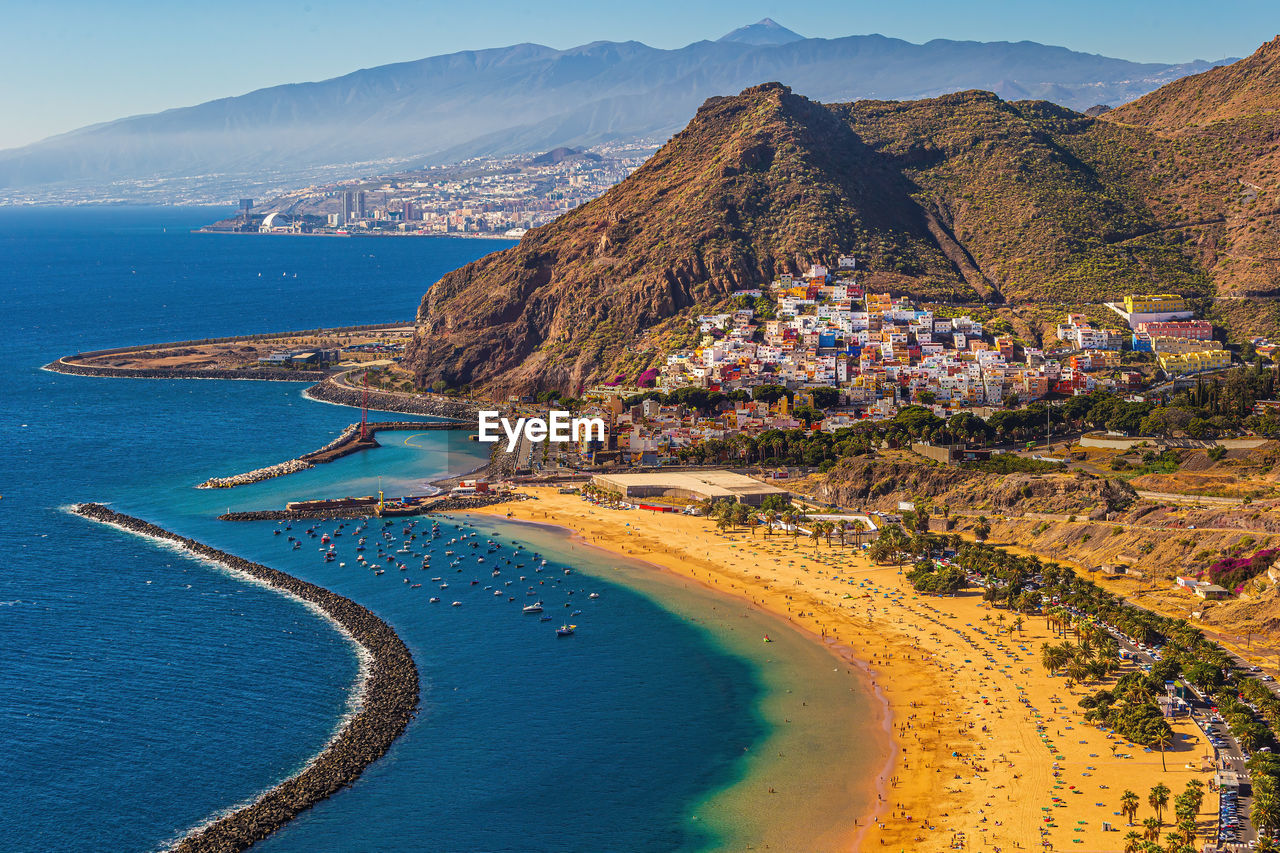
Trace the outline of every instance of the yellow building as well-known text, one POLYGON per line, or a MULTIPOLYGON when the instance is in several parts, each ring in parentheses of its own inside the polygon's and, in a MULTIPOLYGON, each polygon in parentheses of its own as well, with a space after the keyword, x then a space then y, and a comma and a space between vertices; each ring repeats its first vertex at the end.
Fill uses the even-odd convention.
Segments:
POLYGON ((1185 302, 1182 297, 1174 294, 1156 294, 1152 295, 1127 295, 1124 301, 1126 312, 1130 314, 1167 313, 1184 312, 1188 310, 1185 302))
POLYGON ((1152 351, 1158 353, 1181 354, 1223 349, 1220 341, 1208 341, 1168 336, 1156 336, 1151 338, 1152 351))
POLYGON ((1172 353, 1158 354, 1157 359, 1162 369, 1169 375, 1180 375, 1227 368, 1231 366, 1231 354, 1227 351, 1219 349, 1185 353, 1172 353))
POLYGON ((866 296, 867 308, 870 313, 882 313, 889 310, 892 310, 893 304, 890 294, 886 293, 868 293, 866 296))

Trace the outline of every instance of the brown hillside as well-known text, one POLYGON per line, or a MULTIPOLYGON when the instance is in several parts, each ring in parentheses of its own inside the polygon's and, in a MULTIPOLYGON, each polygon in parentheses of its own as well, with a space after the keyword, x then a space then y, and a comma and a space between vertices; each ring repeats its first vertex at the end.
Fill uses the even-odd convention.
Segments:
POLYGON ((1246 58, 1228 66, 1222 66, 1174 81, 1145 96, 1106 113, 1105 120, 1136 125, 1167 132, 1181 132, 1191 127, 1276 112, 1280 109, 1280 35, 1246 58))

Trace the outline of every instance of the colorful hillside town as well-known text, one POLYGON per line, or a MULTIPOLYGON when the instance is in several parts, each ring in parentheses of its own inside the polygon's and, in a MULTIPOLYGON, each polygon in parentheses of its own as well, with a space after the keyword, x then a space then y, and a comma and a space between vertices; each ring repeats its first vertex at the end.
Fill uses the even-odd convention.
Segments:
MULTIPOLYGON (((1230 367, 1232 354, 1213 338, 1212 324, 1196 318, 1182 298, 1171 294, 1128 295, 1119 303, 1105 303, 1131 326, 1127 331, 1097 324, 1080 314, 1068 314, 1055 332, 1062 345, 1048 352, 1015 338, 1008 324, 981 320, 948 307, 924 308, 905 296, 863 291, 854 257, 840 256, 835 270, 815 263, 802 276, 782 275, 766 288, 735 291, 734 310, 696 317, 700 340, 696 348, 670 353, 662 370, 644 378, 665 391, 690 386, 726 391, 778 384, 790 390, 835 389, 839 395, 838 413, 823 420, 822 429, 836 429, 857 419, 891 419, 905 405, 923 405, 942 415, 960 410, 1017 406, 1053 394, 1070 396, 1102 389, 1126 395, 1142 389, 1152 380, 1176 378, 1230 367)), ((763 427, 785 428, 797 419, 779 400, 770 404, 742 403, 735 419, 763 427)))

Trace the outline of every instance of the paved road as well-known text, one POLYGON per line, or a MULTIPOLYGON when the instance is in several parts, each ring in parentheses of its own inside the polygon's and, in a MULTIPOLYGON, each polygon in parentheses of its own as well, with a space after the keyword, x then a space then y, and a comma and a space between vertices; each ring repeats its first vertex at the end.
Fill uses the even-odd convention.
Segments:
POLYGON ((1214 504, 1234 506, 1243 504, 1243 499, 1238 498, 1211 496, 1203 496, 1184 494, 1144 491, 1140 490, 1136 492, 1140 498, 1171 503, 1214 504))

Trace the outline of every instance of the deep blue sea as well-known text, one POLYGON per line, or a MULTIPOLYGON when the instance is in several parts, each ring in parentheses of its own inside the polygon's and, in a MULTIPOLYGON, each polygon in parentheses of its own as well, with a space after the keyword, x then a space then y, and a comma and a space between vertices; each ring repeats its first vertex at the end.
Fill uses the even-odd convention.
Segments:
POLYGON ((0 209, 0 301, 6 321, 0 435, 0 851, 152 851, 293 773, 324 745, 348 708, 359 662, 334 627, 300 604, 146 541, 66 514, 66 504, 94 500, 320 584, 368 606, 392 624, 410 646, 423 678, 422 710, 404 737, 351 788, 324 802, 256 848, 276 853, 384 851, 667 851, 715 846, 690 813, 695 805, 742 774, 742 754, 766 734, 757 706, 762 687, 751 664, 647 596, 600 576, 609 569, 546 535, 525 537, 523 552, 501 524, 483 530, 479 549, 447 542, 465 532, 446 523, 444 537, 415 546, 432 554, 432 567, 378 575, 355 564, 354 537, 336 538, 342 565, 321 561, 318 542, 293 525, 304 544, 297 550, 269 523, 219 523, 222 510, 276 507, 292 497, 410 491, 432 477, 473 464, 476 446, 434 433, 384 433, 383 447, 293 476, 234 490, 195 491, 195 483, 288 459, 328 442, 359 413, 303 399, 296 383, 93 379, 43 372, 39 366, 69 352, 136 343, 410 319, 425 288, 444 272, 506 244, 450 239, 317 239, 192 234, 189 230, 225 214, 218 209, 0 209), (578 609, 579 636, 560 642, 547 624, 518 612, 531 586, 559 621, 578 609), (548 570, 534 575, 530 549, 548 557, 548 570), (493 594, 495 564, 513 584, 493 594), (460 573, 445 549, 465 554, 460 573))

